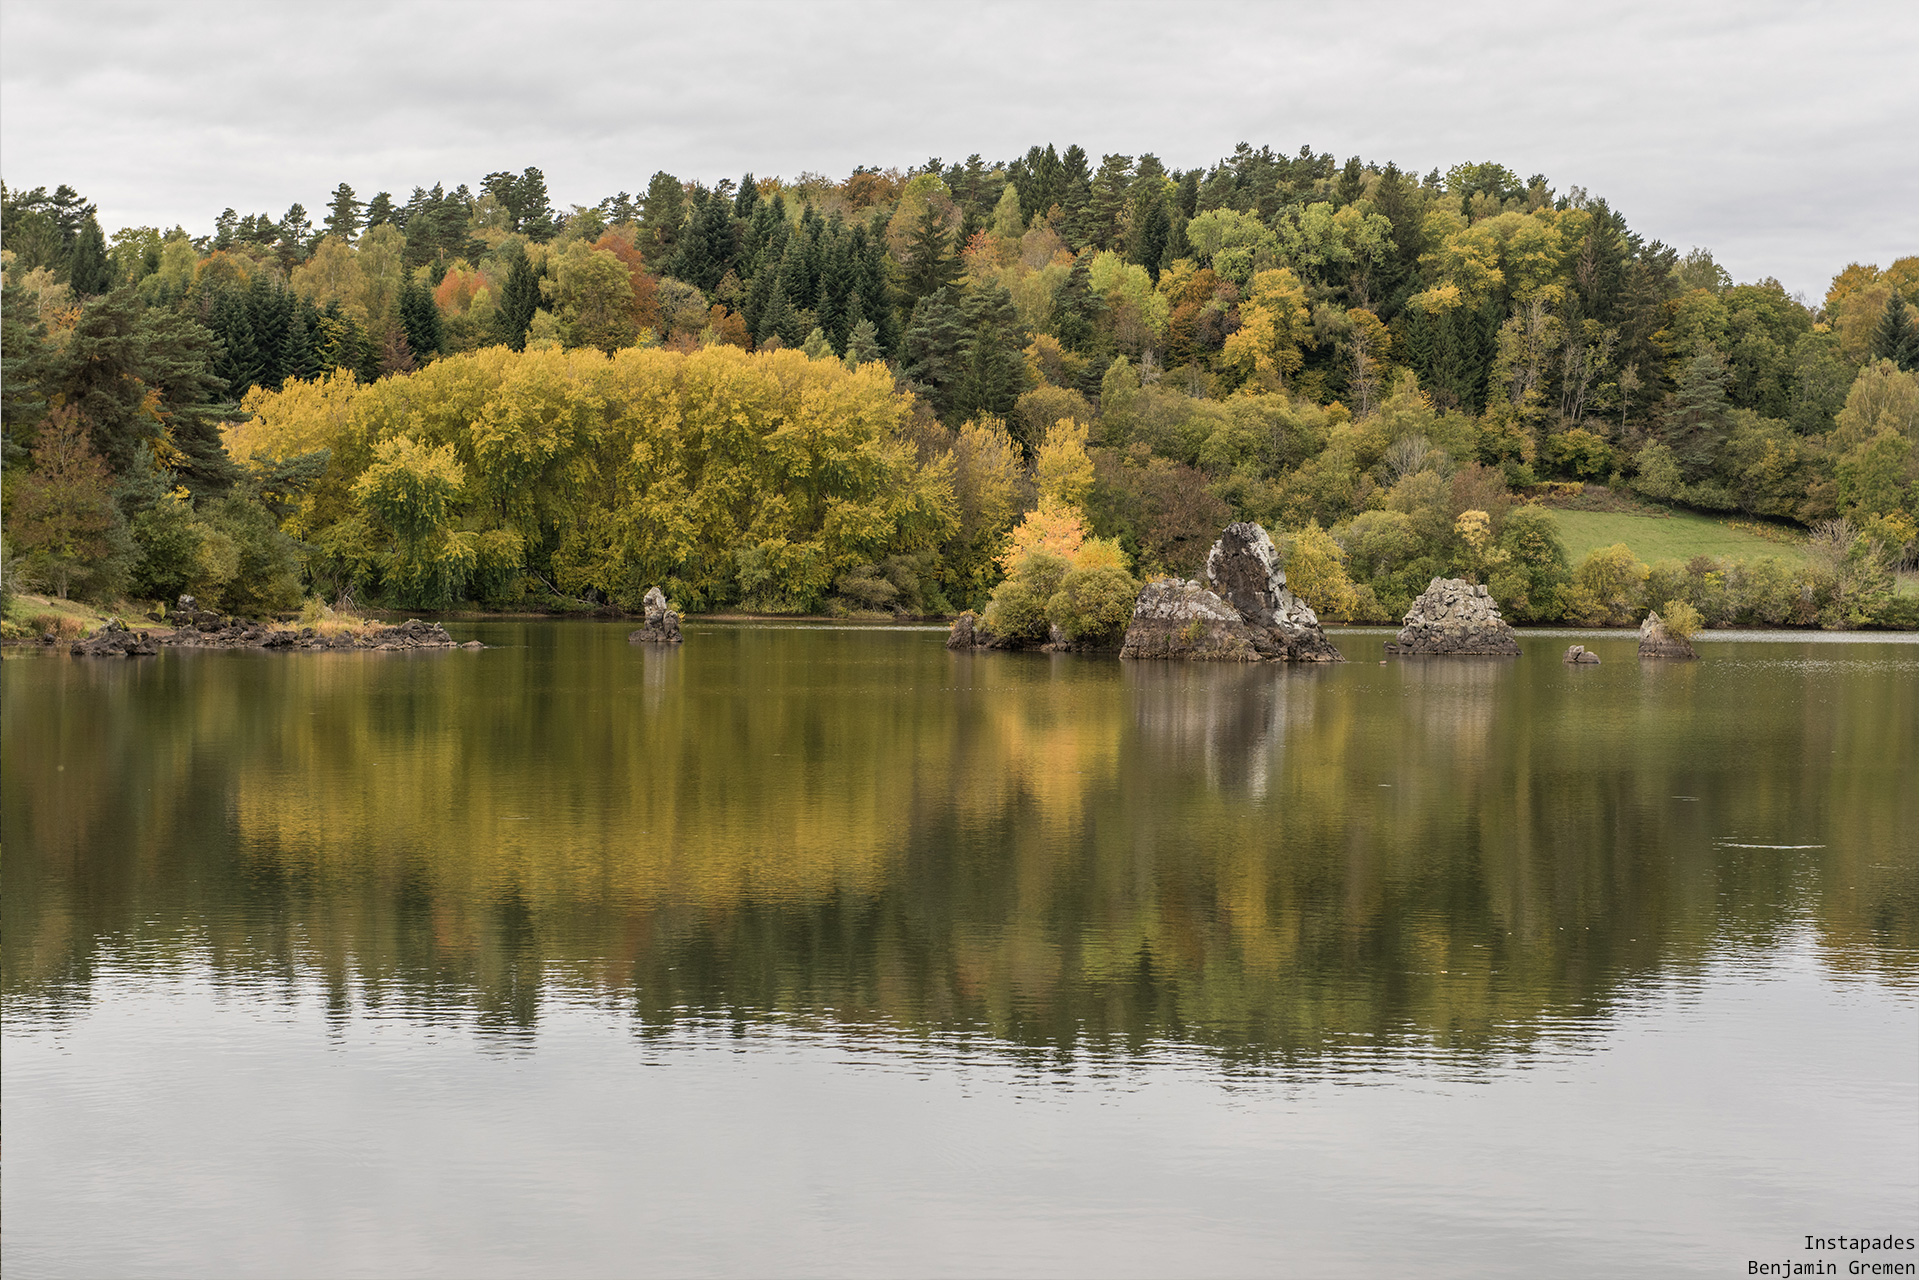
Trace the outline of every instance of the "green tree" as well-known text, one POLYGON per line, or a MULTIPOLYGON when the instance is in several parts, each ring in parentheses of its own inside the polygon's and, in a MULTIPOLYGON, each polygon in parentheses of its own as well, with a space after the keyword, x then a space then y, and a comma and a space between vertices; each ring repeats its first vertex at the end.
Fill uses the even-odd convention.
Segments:
POLYGON ((538 278, 520 241, 510 240, 503 246, 502 255, 508 264, 506 278, 502 285, 497 314, 501 340, 516 351, 523 349, 528 328, 540 304, 541 298, 538 278))
POLYGON ((679 179, 660 170, 653 175, 641 203, 638 245, 649 266, 657 268, 673 256, 685 219, 685 193, 679 179))
POLYGON ((114 282, 105 239, 95 215, 89 212, 81 224, 69 260, 69 281, 75 293, 83 297, 97 296, 110 291, 114 282))
POLYGON ((1897 291, 1889 291, 1886 304, 1874 333, 1869 350, 1871 360, 1891 360, 1899 369, 1911 371, 1915 370, 1916 326, 1909 313, 1910 309, 1897 291))
POLYGON ((958 276, 958 264, 952 251, 951 239, 943 215, 929 202, 912 228, 906 257, 902 264, 903 287, 908 304, 916 304, 946 288, 958 276))
POLYGON ((328 213, 323 224, 328 235, 336 236, 346 242, 351 242, 360 229, 363 204, 356 198, 353 188, 343 181, 336 188, 330 201, 328 213))

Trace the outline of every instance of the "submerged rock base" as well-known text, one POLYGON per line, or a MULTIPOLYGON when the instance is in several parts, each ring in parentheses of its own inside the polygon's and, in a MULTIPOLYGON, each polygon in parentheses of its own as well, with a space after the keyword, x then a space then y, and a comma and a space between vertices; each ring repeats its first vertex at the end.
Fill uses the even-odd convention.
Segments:
POLYGON ((678 644, 683 642, 680 627, 680 615, 669 609, 663 593, 658 586, 650 587, 643 600, 643 625, 629 633, 629 643, 649 643, 678 644))
POLYGON ((1434 578, 1427 589, 1414 601, 1395 640, 1386 643, 1385 651, 1391 655, 1519 656, 1520 650, 1512 628, 1505 622, 1486 588, 1460 579, 1434 578))
POLYGON ((1639 632, 1638 657, 1645 659, 1697 660, 1698 656, 1688 640, 1674 635, 1670 632, 1657 612, 1650 612, 1641 625, 1639 632))

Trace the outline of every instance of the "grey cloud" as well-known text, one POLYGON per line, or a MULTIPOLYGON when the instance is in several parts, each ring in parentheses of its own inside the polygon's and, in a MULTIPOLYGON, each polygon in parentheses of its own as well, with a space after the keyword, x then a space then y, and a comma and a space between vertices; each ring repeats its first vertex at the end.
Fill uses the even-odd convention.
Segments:
POLYGON ((0 10, 0 161, 9 184, 71 183, 99 202, 106 222, 208 227, 221 206, 278 212, 296 199, 315 209, 341 179, 367 194, 538 164, 557 203, 590 203, 618 189, 638 191, 656 168, 698 178, 923 162, 928 156, 1010 158, 1036 141, 1156 154, 1179 167, 1210 163, 1241 141, 1394 160, 1415 171, 1486 158, 1609 198, 1645 236, 1709 248, 1740 279, 1772 275, 1815 296, 1847 260, 1886 260, 1914 252, 1920 106, 1913 60, 1920 19, 1905 0, 1823 6, 1735 3, 1516 6, 1496 3, 1292 5, 637 5, 79 5, 13 0, 0 10))

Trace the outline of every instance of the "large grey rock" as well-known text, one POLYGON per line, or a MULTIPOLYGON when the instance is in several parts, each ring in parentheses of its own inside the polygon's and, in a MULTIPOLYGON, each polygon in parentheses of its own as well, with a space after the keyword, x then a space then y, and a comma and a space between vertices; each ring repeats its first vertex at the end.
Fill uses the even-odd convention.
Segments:
POLYGON ((1277 550, 1265 529, 1256 523, 1238 522, 1229 525, 1208 553, 1205 584, 1170 579, 1148 584, 1139 597, 1120 655, 1124 657, 1188 658, 1197 660, 1335 662, 1344 660, 1324 634, 1311 608, 1288 589, 1277 550))
POLYGON ((1519 656, 1520 650, 1511 627, 1505 622, 1486 588, 1460 579, 1434 578, 1409 609, 1397 638, 1384 646, 1390 654, 1423 655, 1519 656))
POLYGON ((650 587, 643 599, 643 625, 630 633, 628 638, 630 643, 660 643, 675 644, 682 643, 679 615, 668 608, 664 594, 658 586, 650 587))
POLYGON ((1235 608, 1197 582, 1168 578, 1147 583, 1139 595, 1119 655, 1124 658, 1257 662, 1265 657, 1256 644, 1253 631, 1235 608))
POLYGON ((1697 659, 1697 654, 1688 640, 1671 634, 1656 610, 1648 614, 1641 625, 1639 632, 1638 657, 1643 658, 1690 660, 1697 659))

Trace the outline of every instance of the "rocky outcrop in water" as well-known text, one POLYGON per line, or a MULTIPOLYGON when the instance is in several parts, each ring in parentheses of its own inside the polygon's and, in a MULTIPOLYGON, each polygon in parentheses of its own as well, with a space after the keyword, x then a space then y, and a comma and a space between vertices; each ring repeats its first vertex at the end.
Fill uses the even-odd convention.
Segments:
POLYGON ((106 656, 129 657, 157 655, 159 649, 158 642, 147 631, 132 631, 117 618, 110 618, 100 630, 90 637, 76 642, 69 648, 73 656, 106 656))
POLYGON ((1569 647, 1563 656, 1563 663, 1571 665, 1597 665, 1601 661, 1598 655, 1586 650, 1584 646, 1576 644, 1569 647))
POLYGON ((1139 596, 1121 650, 1121 657, 1229 661, 1342 662, 1339 651, 1326 639, 1311 608, 1289 591, 1276 549, 1266 531, 1258 524, 1238 521, 1227 528, 1209 552, 1205 582, 1164 579, 1147 584, 1139 596))
POLYGON ((643 599, 643 625, 629 633, 629 643, 651 643, 678 644, 683 642, 680 627, 680 615, 669 609, 664 594, 658 586, 649 588, 643 599))
POLYGON ((1688 640, 1672 634, 1657 612, 1650 612, 1641 625, 1639 632, 1638 654, 1640 658, 1695 660, 1698 656, 1688 640))
MULTIPOLYGON (((171 634, 159 637, 159 644, 175 647, 210 648, 248 648, 268 650, 352 650, 403 651, 460 647, 441 625, 413 619, 395 626, 372 628, 364 631, 324 634, 311 627, 297 629, 275 626, 243 618, 229 618, 210 626, 181 627, 171 634)), ((466 648, 485 648, 476 642, 469 642, 466 648)))
POLYGON ((1519 656, 1520 650, 1511 627, 1505 622, 1486 588, 1460 579, 1434 578, 1427 589, 1412 604, 1395 641, 1387 642, 1385 649, 1388 654, 1417 655, 1519 656))
POLYGON ((1121 658, 1255 662, 1263 660, 1251 630, 1237 610, 1197 582, 1168 578, 1149 582, 1140 593, 1120 651, 1121 658))

